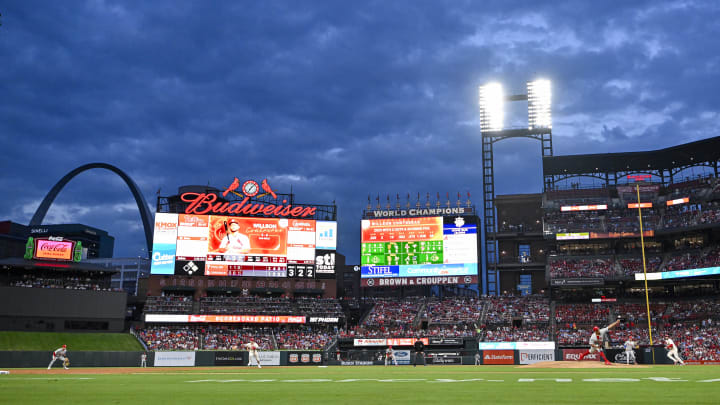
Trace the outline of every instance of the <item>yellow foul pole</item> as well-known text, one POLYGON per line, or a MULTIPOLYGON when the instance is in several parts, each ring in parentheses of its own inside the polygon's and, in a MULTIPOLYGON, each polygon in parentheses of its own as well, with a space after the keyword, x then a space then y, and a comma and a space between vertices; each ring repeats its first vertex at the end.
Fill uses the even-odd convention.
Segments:
POLYGON ((641 248, 642 256, 643 269, 644 279, 645 293, 647 313, 649 337, 651 349, 653 360, 653 364, 655 364, 655 359, 653 347, 653 342, 651 324, 651 319, 649 303, 649 297, 647 281, 646 261, 644 245, 644 235, 642 219, 642 214, 640 200, 639 188, 639 184, 636 183, 638 214, 640 229, 641 248))

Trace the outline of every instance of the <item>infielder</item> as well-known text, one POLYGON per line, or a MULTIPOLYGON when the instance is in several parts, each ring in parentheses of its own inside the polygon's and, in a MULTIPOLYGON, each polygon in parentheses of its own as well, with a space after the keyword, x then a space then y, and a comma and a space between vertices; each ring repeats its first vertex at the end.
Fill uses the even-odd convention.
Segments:
POLYGON ((252 358, 254 357, 257 363, 258 367, 258 368, 262 368, 260 362, 259 356, 257 351, 259 347, 259 346, 254 340, 250 340, 250 342, 243 344, 243 348, 244 347, 248 350, 249 354, 249 361, 248 366, 251 366, 252 358))
POLYGON ((678 350, 672 339, 667 334, 665 337, 665 344, 667 351, 668 349, 667 357, 673 361, 674 365, 677 365, 679 362, 681 365, 685 365, 684 361, 679 357, 678 350))
POLYGON ((392 359, 393 364, 397 367, 398 364, 394 355, 394 352, 391 345, 386 349, 385 356, 385 364, 383 365, 387 366, 390 359, 392 359))
POLYGON ((53 352, 53 355, 52 360, 48 366, 48 370, 51 369, 52 365, 54 364, 56 360, 61 360, 63 365, 64 369, 68 369, 67 365, 69 364, 69 360, 67 357, 67 347, 68 346, 64 345, 60 348, 59 348, 53 352))
POLYGON ((581 361, 586 355, 598 352, 603 360, 604 360, 606 365, 610 365, 611 364, 606 357, 603 351, 603 340, 606 336, 608 331, 616 326, 621 322, 620 317, 616 321, 606 327, 601 329, 596 326, 593 328, 593 332, 589 340, 590 349, 579 357, 578 361, 581 361))
POLYGON ((637 348, 637 342, 632 341, 632 336, 629 336, 627 341, 624 343, 626 362, 626 364, 630 365, 630 360, 632 357, 632 361, 634 365, 636 363, 636 359, 635 355, 634 348, 637 348))

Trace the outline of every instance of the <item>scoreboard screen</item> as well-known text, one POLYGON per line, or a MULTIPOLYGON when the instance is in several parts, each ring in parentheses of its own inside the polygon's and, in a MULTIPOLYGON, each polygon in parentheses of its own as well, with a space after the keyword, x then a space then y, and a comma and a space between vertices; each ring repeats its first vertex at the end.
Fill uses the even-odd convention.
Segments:
POLYGON ((361 278, 425 277, 440 276, 477 276, 478 262, 477 225, 470 223, 466 223, 463 217, 423 217, 419 218, 362 219, 361 254, 361 278))
POLYGON ((334 251, 336 247, 337 224, 333 221, 319 221, 304 219, 194 215, 169 213, 157 213, 155 219, 151 274, 200 276, 285 277, 315 278, 316 263, 320 263, 321 272, 334 274, 334 251), (327 259, 331 255, 333 259, 331 264, 327 259))

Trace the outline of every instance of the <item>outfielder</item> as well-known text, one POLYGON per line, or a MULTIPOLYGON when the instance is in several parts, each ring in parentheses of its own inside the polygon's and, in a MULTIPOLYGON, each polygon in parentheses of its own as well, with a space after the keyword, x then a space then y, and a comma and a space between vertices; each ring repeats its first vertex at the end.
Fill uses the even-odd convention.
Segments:
POLYGON ((676 366, 679 362, 681 365, 685 365, 684 361, 679 357, 678 350, 672 339, 666 334, 665 339, 665 344, 667 351, 668 349, 667 357, 671 359, 676 366))
POLYGON ((630 364, 630 360, 632 357, 632 361, 634 365, 636 363, 636 359, 635 355, 634 348, 637 348, 637 343, 632 340, 632 336, 629 336, 627 341, 624 343, 626 362, 626 364, 630 364))
POLYGON ((385 364, 383 365, 387 366, 390 359, 392 359, 393 364, 396 366, 398 365, 397 361, 394 355, 394 352, 391 345, 386 349, 385 358, 385 364))
POLYGON ((249 361, 248 366, 251 366, 252 358, 254 357, 257 363, 258 367, 258 368, 262 368, 260 362, 259 356, 257 351, 259 347, 259 346, 254 340, 250 340, 250 342, 243 344, 243 348, 244 347, 248 350, 249 354, 249 361))
POLYGON ((475 365, 481 365, 481 356, 479 352, 477 352, 474 357, 475 357, 475 365))
POLYGON ((142 368, 146 368, 147 367, 146 363, 147 357, 147 353, 143 352, 141 355, 141 366, 142 368))
POLYGON ((598 352, 603 360, 604 360, 606 365, 610 365, 611 364, 606 357, 603 351, 603 339, 605 339, 608 331, 616 326, 621 322, 620 317, 616 321, 606 327, 601 329, 596 326, 593 328, 593 332, 589 340, 590 349, 579 357, 578 361, 581 361, 586 355, 598 352))
POLYGON ((64 345, 60 348, 59 348, 53 352, 53 355, 52 360, 48 366, 48 370, 51 369, 52 365, 54 364, 56 360, 61 360, 63 365, 64 369, 68 369, 69 361, 67 357, 67 347, 68 346, 64 345))

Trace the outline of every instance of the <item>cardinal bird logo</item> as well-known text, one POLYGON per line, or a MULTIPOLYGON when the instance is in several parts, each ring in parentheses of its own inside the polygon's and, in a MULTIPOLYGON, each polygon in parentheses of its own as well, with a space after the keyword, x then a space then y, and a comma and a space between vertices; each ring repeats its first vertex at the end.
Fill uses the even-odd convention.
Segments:
POLYGON ((267 193, 271 194, 274 199, 277 199, 277 197, 276 193, 272 190, 267 181, 267 179, 263 179, 261 183, 261 188, 267 193))
POLYGON ((226 197, 229 192, 233 192, 235 190, 240 186, 240 182, 238 178, 236 176, 230 186, 222 193, 223 197, 226 197))

